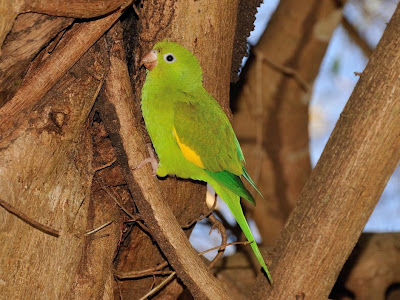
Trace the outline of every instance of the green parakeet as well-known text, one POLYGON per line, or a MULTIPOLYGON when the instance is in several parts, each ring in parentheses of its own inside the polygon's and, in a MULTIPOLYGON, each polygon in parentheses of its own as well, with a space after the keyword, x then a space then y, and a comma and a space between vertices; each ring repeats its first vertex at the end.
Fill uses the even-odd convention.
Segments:
POLYGON ((227 117, 218 103, 202 86, 202 70, 196 57, 189 51, 177 43, 170 42, 165 40, 156 44, 150 52, 143 57, 142 61, 147 69, 147 76, 142 91, 142 98, 141 105, 144 119, 146 126, 159 160, 157 175, 161 177, 170 175, 204 181, 210 184, 227 205, 247 238, 251 243, 252 250, 272 283, 267 267, 251 232, 242 210, 240 202, 241 197, 255 205, 254 198, 242 183, 241 177, 246 179, 259 192, 249 175, 244 167, 244 158, 241 148, 230 123, 227 117))

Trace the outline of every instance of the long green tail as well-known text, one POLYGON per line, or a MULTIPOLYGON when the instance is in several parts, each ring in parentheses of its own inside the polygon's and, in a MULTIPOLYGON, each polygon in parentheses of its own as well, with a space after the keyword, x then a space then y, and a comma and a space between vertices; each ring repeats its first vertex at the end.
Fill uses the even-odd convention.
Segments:
POLYGON ((267 267, 258 247, 255 241, 250 229, 243 212, 240 202, 240 197, 235 194, 227 188, 217 183, 215 183, 210 185, 212 185, 216 192, 227 205, 243 232, 247 239, 251 243, 250 245, 258 261, 266 273, 268 278, 271 283, 273 282, 267 267))

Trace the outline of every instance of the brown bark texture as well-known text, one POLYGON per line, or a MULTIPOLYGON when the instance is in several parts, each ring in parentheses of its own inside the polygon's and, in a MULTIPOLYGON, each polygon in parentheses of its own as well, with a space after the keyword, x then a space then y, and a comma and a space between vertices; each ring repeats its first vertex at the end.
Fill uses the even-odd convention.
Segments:
POLYGON ((252 209, 252 215, 257 224, 264 244, 270 246, 274 244, 311 171, 309 153, 308 120, 308 110, 313 82, 317 74, 331 36, 341 18, 342 7, 329 0, 320 1, 316 0, 310 1, 282 0, 278 6, 266 30, 252 51, 252 56, 243 73, 244 81, 237 102, 237 112, 234 118, 234 127, 245 153, 248 169, 267 200, 258 199, 256 208, 252 209))
POLYGON ((23 77, 35 55, 55 37, 60 32, 72 23, 73 19, 69 18, 54 17, 33 13, 26 13, 18 16, 15 21, 12 29, 5 41, 0 58, 0 106, 3 106, 8 100, 12 98, 16 91, 21 86, 23 77))
POLYGON ((119 214, 118 207, 112 202, 93 198, 92 183, 94 170, 92 166, 93 158, 92 134, 88 117, 103 82, 109 66, 108 53, 104 39, 99 39, 106 29, 115 22, 115 15, 90 23, 74 25, 61 42, 46 45, 50 39, 56 36, 70 21, 63 18, 49 18, 33 14, 29 14, 16 21, 13 32, 6 39, 11 42, 3 47, 11 52, 3 51, 0 68, 6 74, 18 72, 12 79, 23 81, 17 92, 0 110, 1 120, 1 162, 0 195, 3 205, 0 213, 1 223, 0 245, 2 254, 0 270, 2 282, 0 293, 3 297, 15 299, 69 299, 110 298, 113 294, 111 264, 119 234, 118 218, 119 214), (21 54, 21 58, 27 60, 35 58, 30 64, 13 57, 11 51, 13 47, 21 54), (105 223, 110 224, 99 233, 85 234, 105 223), (10 205, 14 212, 5 208, 10 205), (27 24, 28 19, 36 24, 27 24), (23 39, 29 41, 24 46, 23 39), (50 235, 45 232, 57 232, 50 235))
POLYGON ((81 0, 61 1, 45 0, 16 0, 16 1, 0 0, 0 10, 2 13, 2 18, 0 18, 0 55, 1 53, 1 47, 7 35, 10 31, 17 16, 21 13, 33 12, 56 16, 79 18, 92 18, 102 16, 110 13, 121 7, 124 8, 132 2, 129 0, 106 1, 100 0, 87 1, 81 0))
POLYGON ((400 90, 399 79, 400 61, 399 57, 400 37, 400 7, 398 7, 386 29, 384 34, 352 94, 330 138, 320 159, 304 189, 296 207, 290 217, 274 250, 275 254, 271 268, 272 276, 275 281, 273 287, 263 286, 264 278, 259 277, 256 299, 292 299, 298 297, 304 297, 308 299, 326 299, 344 263, 349 256, 399 159, 400 135, 399 136, 400 118, 398 112, 400 108, 400 90))
MULTIPOLYGON (((2 139, 0 191, 2 199, 33 219, 61 232, 58 238, 45 234, 4 210, 0 210, 1 218, 1 277, 5 284, 1 285, 1 297, 20 299, 46 299, 73 298, 74 290, 79 283, 73 282, 80 273, 81 255, 85 248, 90 246, 92 242, 84 234, 91 226, 95 226, 94 221, 102 222, 102 215, 90 220, 87 216, 91 210, 90 203, 90 190, 92 177, 91 162, 93 156, 90 135, 87 128, 87 117, 96 98, 106 72, 108 63, 104 40, 101 40, 97 47, 90 50, 81 59, 36 105, 28 115, 19 114, 14 121, 18 126, 18 135, 14 135, 12 140, 2 139)), ((107 248, 115 243, 116 227, 113 225, 106 230, 110 236, 102 240, 97 240, 97 245, 107 248)), ((103 255, 99 257, 98 264, 107 257, 103 255)), ((101 275, 108 269, 100 268, 101 275)), ((110 276, 103 276, 104 280, 110 276)))
MULTIPOLYGON (((138 66, 138 58, 156 42, 166 37, 181 43, 196 53, 202 64, 206 85, 229 114, 229 84, 238 2, 207 3, 171 1, 146 2, 135 25, 140 29, 139 37, 134 37, 135 64, 133 68, 135 95, 130 92, 129 79, 124 58, 119 26, 110 30, 106 38, 101 37, 122 14, 122 9, 92 21, 82 20, 68 29, 73 19, 46 16, 32 13, 19 16, 4 45, 0 65, 3 87, 0 132, 2 179, 1 183, 3 208, 0 214, 4 218, 2 236, 3 257, 1 270, 8 270, 1 277, 5 283, 3 294, 23 299, 31 297, 44 298, 93 299, 119 297, 137 299, 161 280, 149 278, 143 286, 137 281, 124 280, 113 283, 111 262, 115 260, 115 274, 125 271, 130 274, 158 266, 166 257, 196 299, 227 299, 231 298, 194 251, 180 227, 198 218, 205 210, 205 190, 200 184, 171 178, 164 180, 155 179, 147 167, 134 172, 134 167, 148 155, 145 143, 147 139, 140 118, 139 99, 145 71, 138 66), (101 101, 92 109, 93 104, 101 89, 101 101), (13 240, 20 228, 20 243, 13 240), (46 286, 46 289, 34 289, 39 286, 46 286), (186 23, 188 16, 194 22, 186 23), (173 209, 179 224, 172 213, 173 209)), ((115 10, 119 6, 103 7, 97 12, 92 6, 84 13, 95 13, 81 16, 75 11, 80 1, 71 1, 71 11, 67 7, 46 5, 46 1, 30 1, 31 9, 61 16, 90 17, 115 10)), ((176 299, 182 291, 182 286, 176 281, 157 296, 176 299)), ((160 271, 170 272, 168 265, 160 271)))

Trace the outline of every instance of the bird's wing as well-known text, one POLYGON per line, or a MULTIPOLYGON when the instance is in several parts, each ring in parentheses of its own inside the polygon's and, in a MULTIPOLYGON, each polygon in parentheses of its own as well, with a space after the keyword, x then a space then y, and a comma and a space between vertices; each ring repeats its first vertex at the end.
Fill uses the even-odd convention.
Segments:
POLYGON ((243 173, 243 163, 241 157, 242 154, 235 135, 228 119, 218 104, 214 99, 200 99, 200 101, 179 101, 174 104, 173 129, 174 136, 185 158, 196 165, 210 172, 217 172, 226 171, 239 176, 243 173))

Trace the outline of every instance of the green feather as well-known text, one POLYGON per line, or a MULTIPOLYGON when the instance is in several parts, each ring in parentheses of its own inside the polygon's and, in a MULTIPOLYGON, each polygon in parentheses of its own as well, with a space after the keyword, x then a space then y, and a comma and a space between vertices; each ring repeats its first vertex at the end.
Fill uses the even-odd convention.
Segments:
POLYGON ((256 186, 254 182, 251 178, 246 169, 243 166, 243 174, 242 174, 243 176, 252 186, 258 193, 264 200, 264 198, 262 194, 256 186))
POLYGON ((244 167, 244 156, 229 120, 218 103, 202 86, 202 73, 201 68, 195 56, 188 50, 176 43, 164 41, 156 44, 152 53, 157 56, 157 64, 152 64, 153 68, 147 71, 147 76, 142 91, 142 100, 141 104, 145 124, 160 161, 157 172, 158 176, 175 175, 182 178, 189 178, 210 183, 221 198, 228 206, 248 240, 252 242, 251 247, 260 264, 265 271, 270 281, 272 282, 269 272, 251 232, 240 205, 240 196, 254 204, 254 199, 241 180, 241 175, 260 193, 244 167))
POLYGON ((240 203, 240 198, 225 187, 215 183, 212 185, 218 195, 222 198, 229 208, 243 232, 248 241, 252 243, 250 245, 258 261, 262 267, 271 283, 273 282, 270 274, 260 251, 257 245, 247 222, 243 213, 240 203))
POLYGON ((254 205, 255 205, 255 201, 253 197, 245 187, 242 182, 239 176, 238 176, 226 171, 215 172, 205 171, 215 180, 219 183, 229 188, 232 192, 241 197, 247 200, 254 205))

